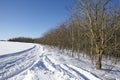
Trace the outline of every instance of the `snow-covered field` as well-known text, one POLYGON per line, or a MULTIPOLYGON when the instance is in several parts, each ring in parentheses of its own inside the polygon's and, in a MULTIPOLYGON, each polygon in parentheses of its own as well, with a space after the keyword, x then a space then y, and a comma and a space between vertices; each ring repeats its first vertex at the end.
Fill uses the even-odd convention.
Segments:
POLYGON ((0 41, 0 55, 9 54, 21 51, 25 50, 34 46, 34 44, 30 43, 22 43, 22 44, 18 42, 12 42, 4 41, 0 41))
MULTIPOLYGON (((61 52, 61 51, 54 48, 50 48, 42 45, 32 44, 31 43, 29 47, 25 46, 25 49, 24 47, 25 43, 18 43, 22 45, 23 44, 21 51, 18 48, 18 52, 17 49, 10 52, 6 52, 5 55, 1 55, 0 58, 0 80, 120 80, 120 64, 118 64, 112 68, 112 70, 108 72, 107 71, 105 63, 103 62, 104 63, 103 67, 104 69, 100 71, 95 69, 89 60, 82 57, 79 59, 71 57, 66 55, 65 52, 61 52), (7 53, 11 53, 12 54, 6 54, 7 53)), ((20 45, 15 44, 17 43, 13 43, 7 47, 5 48, 9 51, 10 47, 9 49, 9 46, 17 45, 14 47, 20 47, 20 45)), ((1 52, 2 52, 1 48, 0 51, 1 52)), ((1 44, 0 47, 2 46, 1 44)))

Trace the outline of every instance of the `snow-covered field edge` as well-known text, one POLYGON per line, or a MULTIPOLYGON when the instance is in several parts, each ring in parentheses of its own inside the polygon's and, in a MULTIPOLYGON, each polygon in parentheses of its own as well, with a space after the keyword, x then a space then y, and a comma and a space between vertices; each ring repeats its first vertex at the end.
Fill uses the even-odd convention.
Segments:
MULTIPOLYGON (((32 44, 33 47, 29 48, 28 46, 29 49, 28 49, 21 51, 9 54, 1 55, 0 58, 0 80, 8 80, 8 79, 21 73, 24 71, 25 71, 31 67, 36 63, 37 63, 37 62, 39 59, 40 50, 39 52, 40 48, 40 46, 36 44, 32 44)), ((21 44, 23 44, 22 42, 21 44)))
POLYGON ((107 70, 108 66, 106 68, 106 65, 104 61, 103 62, 103 70, 96 70, 94 67, 94 66, 87 56, 84 55, 84 57, 82 56, 78 59, 76 56, 72 57, 69 55, 68 57, 68 53, 65 49, 65 51, 62 50, 62 51, 56 48, 45 46, 41 46, 41 51, 40 49, 41 54, 40 54, 38 63, 37 63, 33 66, 30 68, 25 72, 21 74, 16 76, 16 77, 9 79, 11 80, 29 80, 27 79, 32 80, 120 80, 120 68, 119 66, 120 64, 115 65, 113 69, 112 67, 112 70, 108 72, 107 70), (21 79, 20 78, 21 76, 21 79))
POLYGON ((110 66, 110 62, 108 63, 107 64, 104 60, 102 61, 103 65, 102 70, 96 70, 94 67, 94 65, 90 60, 87 55, 80 54, 78 58, 76 55, 71 55, 71 52, 66 50, 60 50, 57 48, 36 44, 34 44, 33 47, 30 48, 25 51, 20 52, 22 53, 7 54, 10 56, 2 57, 0 59, 0 80, 120 80, 120 63, 119 63, 116 65, 109 71, 108 67, 110 66))

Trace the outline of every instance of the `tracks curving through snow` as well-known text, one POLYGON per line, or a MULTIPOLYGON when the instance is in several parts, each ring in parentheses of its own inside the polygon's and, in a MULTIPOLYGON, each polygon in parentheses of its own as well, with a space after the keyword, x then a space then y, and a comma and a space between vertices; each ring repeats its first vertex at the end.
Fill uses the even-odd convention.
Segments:
POLYGON ((53 58, 50 58, 50 56, 44 55, 43 58, 43 62, 47 69, 54 73, 55 74, 55 78, 58 80, 102 80, 100 79, 93 74, 83 69, 76 67, 72 65, 66 64, 60 64, 56 62, 53 58))
POLYGON ((15 53, 3 55, 0 56, 0 80, 5 80, 14 76, 20 73, 21 72, 22 72, 29 68, 35 63, 37 58, 39 54, 38 55, 39 46, 35 45, 31 48, 23 51, 22 51, 15 53))
POLYGON ((21 52, 8 55, 3 55, 3 57, 0 56, 0 80, 29 80, 27 79, 32 80, 102 80, 96 76, 92 73, 85 70, 81 68, 79 68, 70 64, 65 62, 65 60, 69 60, 68 61, 70 60, 64 55, 61 56, 61 54, 52 53, 48 51, 42 46, 37 45, 33 47, 32 48, 21 52))

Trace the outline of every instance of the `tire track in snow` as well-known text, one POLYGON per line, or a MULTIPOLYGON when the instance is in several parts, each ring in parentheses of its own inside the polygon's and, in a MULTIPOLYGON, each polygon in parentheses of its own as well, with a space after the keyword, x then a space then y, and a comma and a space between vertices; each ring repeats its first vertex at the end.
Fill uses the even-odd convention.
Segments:
POLYGON ((64 69, 71 73, 72 75, 76 75, 74 76, 78 78, 76 79, 88 80, 89 80, 89 79, 80 73, 79 74, 75 71, 72 69, 68 67, 64 64, 59 65, 64 69))
POLYGON ((100 79, 93 74, 80 68, 75 67, 75 66, 64 64, 59 64, 52 58, 50 58, 46 55, 44 55, 43 58, 43 62, 48 69, 57 75, 57 79, 59 77, 63 78, 62 77, 66 80, 65 78, 68 78, 68 80, 102 80, 100 79), (73 79, 70 79, 71 78, 73 79))
POLYGON ((100 79, 91 73, 80 68, 70 65, 67 65, 65 66, 71 69, 77 73, 81 75, 86 79, 84 80, 102 80, 100 79))
POLYGON ((35 63, 38 56, 37 52, 39 47, 37 46, 35 46, 27 50, 22 51, 18 53, 9 54, 9 56, 7 55, 0 56, 0 76, 0 80, 5 80, 22 72, 30 67, 35 63), (5 57, 3 58, 1 58, 1 57, 5 57))
POLYGON ((49 71, 50 69, 51 73, 52 71, 55 76, 54 77, 58 80, 79 80, 81 79, 77 79, 76 76, 75 76, 71 73, 64 69, 59 65, 56 65, 53 63, 52 62, 47 56, 43 56, 43 62, 46 67, 46 69, 47 67, 49 71))
MULTIPOLYGON (((68 76, 68 80, 70 78, 73 78, 70 80, 89 80, 87 78, 77 74, 76 72, 66 66, 64 65, 66 64, 59 64, 54 61, 52 60, 54 59, 51 59, 46 56, 47 60, 49 60, 52 65, 55 65, 53 67, 58 70, 57 68, 59 68, 59 72, 60 71, 64 74, 61 76, 68 76), (57 67, 56 68, 56 66, 57 66, 57 67)), ((66 79, 65 78, 65 80, 66 80, 66 79)))

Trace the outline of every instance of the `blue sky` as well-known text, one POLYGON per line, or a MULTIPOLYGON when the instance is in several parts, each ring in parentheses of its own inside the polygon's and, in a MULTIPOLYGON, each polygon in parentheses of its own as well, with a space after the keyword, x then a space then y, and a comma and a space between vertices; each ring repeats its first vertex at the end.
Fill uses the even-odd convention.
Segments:
POLYGON ((10 38, 17 37, 21 36, 28 37, 36 38, 41 36, 50 29, 55 27, 61 23, 66 21, 67 20, 69 15, 68 12, 67 7, 71 4, 71 0, 0 0, 0 40, 5 40, 10 38))

